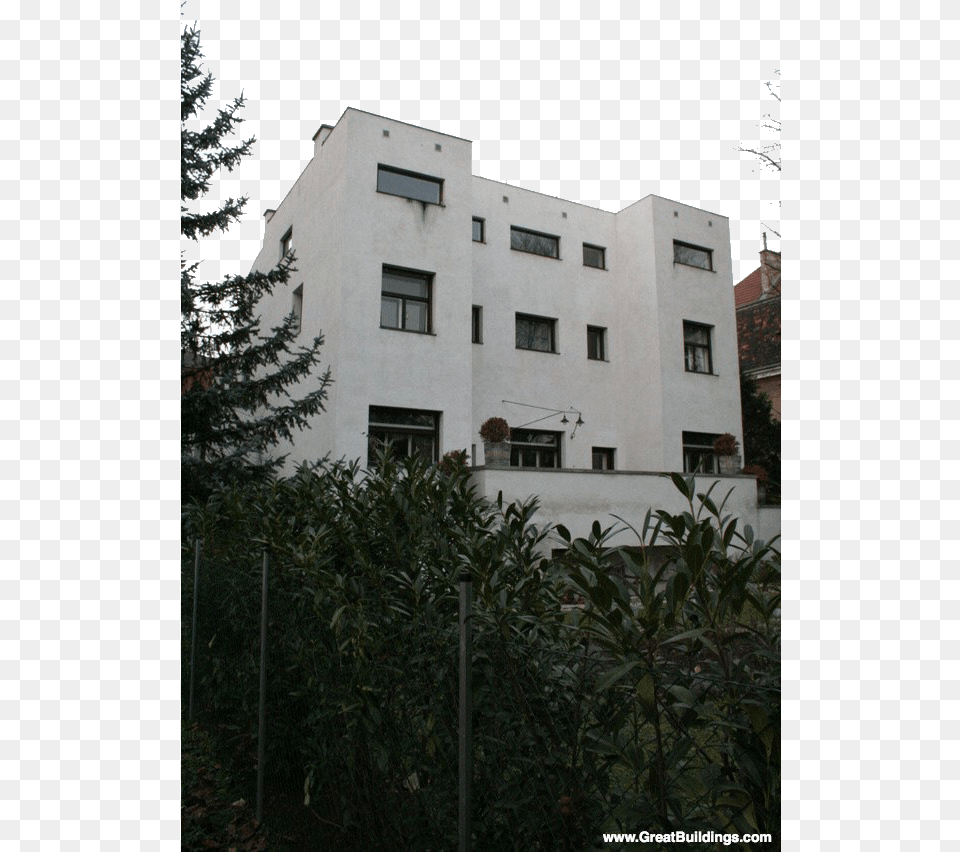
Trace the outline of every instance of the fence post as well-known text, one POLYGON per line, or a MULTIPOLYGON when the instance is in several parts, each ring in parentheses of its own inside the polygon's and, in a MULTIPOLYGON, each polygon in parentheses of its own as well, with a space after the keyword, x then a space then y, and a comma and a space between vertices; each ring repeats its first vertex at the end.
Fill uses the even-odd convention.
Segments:
POLYGON ((471 848, 471 811, 473 764, 472 721, 473 702, 472 697, 472 623, 471 619, 472 601, 472 579, 469 573, 465 572, 460 574, 459 619, 460 637, 459 686, 459 852, 468 852, 471 848))
POLYGON ((195 668, 197 641, 198 604, 199 582, 199 574, 201 550, 201 539, 196 539, 195 544, 195 560, 191 638, 190 670, 189 677, 188 721, 192 722, 194 718, 194 700, 195 668))
POLYGON ((255 817, 258 824, 262 822, 265 754, 266 698, 267 631, 268 613, 268 590, 269 556, 265 550, 263 554, 262 588, 260 674, 259 692, 258 727, 257 783, 255 817))

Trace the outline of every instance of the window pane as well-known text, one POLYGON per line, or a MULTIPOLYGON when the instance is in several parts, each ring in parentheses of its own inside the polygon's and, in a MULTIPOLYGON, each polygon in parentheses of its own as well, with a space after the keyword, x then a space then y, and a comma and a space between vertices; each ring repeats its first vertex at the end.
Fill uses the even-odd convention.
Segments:
POLYGON ((400 299, 384 296, 381 301, 381 326, 389 328, 400 328, 400 299))
POLYGON ((708 250, 682 244, 674 241, 675 261, 681 263, 709 270, 712 269, 710 251, 708 250))
POLYGON ((441 180, 405 174, 401 174, 380 166, 378 173, 377 191, 436 204, 440 203, 441 180))
POLYGON ((684 334, 686 342, 690 343, 694 343, 702 345, 709 345, 709 330, 707 327, 684 323, 684 334))
POLYGON ((511 228, 511 249, 529 252, 551 257, 557 258, 559 254, 558 248, 559 238, 535 233, 516 228, 511 228))
POLYGON ((411 439, 412 449, 412 454, 419 455, 431 461, 435 458, 434 447, 434 437, 431 435, 413 435, 411 439))
POLYGON ((427 307, 426 303, 417 301, 405 301, 405 319, 404 328, 407 330, 427 332, 427 307))
POLYGON ((382 274, 382 286, 384 291, 393 294, 416 297, 424 299, 428 298, 428 284, 425 276, 411 275, 405 275, 385 270, 382 274))
POLYGON ((473 231, 472 239, 475 241, 482 242, 484 238, 484 222, 479 219, 473 219, 472 227, 473 231))
POLYGON ((604 268, 604 249, 583 244, 583 261, 584 265, 599 268, 604 268))

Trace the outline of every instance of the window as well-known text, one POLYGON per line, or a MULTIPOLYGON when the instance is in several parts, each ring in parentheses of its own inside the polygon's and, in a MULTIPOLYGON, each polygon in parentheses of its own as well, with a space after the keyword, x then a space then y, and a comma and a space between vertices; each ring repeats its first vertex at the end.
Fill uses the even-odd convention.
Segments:
POLYGON ((294 329, 296 333, 300 332, 302 324, 303 302, 303 285, 301 284, 292 292, 292 305, 291 310, 295 319, 295 324, 294 329))
POLYGON ((552 319, 522 314, 516 314, 516 347, 520 349, 527 349, 548 352, 556 352, 556 341, 555 328, 556 320, 552 319))
POLYGON ((485 242, 485 219, 474 217, 472 221, 472 239, 476 242, 485 242))
POLYGON ((682 435, 683 445, 683 466, 684 472, 693 473, 716 473, 718 468, 716 457, 713 450, 713 443, 719 436, 719 434, 691 432, 684 431, 682 435))
POLYGON ((281 239, 280 246, 280 257, 281 261, 291 250, 292 246, 292 226, 285 233, 281 239))
POLYGON ((692 266, 708 270, 712 270, 712 250, 674 240, 674 262, 682 264, 692 266))
POLYGON ((612 448, 592 447, 592 470, 614 470, 614 464, 615 450, 612 448))
POLYGON ((478 306, 472 306, 472 342, 476 344, 482 344, 482 307, 478 306))
POLYGON ((438 461, 438 436, 439 412, 377 406, 369 406, 368 444, 368 465, 373 466, 379 449, 387 447, 391 457, 397 459, 418 455, 432 462, 438 461))
POLYGON ((685 371, 712 374, 712 366, 711 337, 712 327, 691 322, 683 321, 685 364, 685 371))
POLYGON ((382 165, 378 165, 377 191, 379 192, 435 204, 441 204, 443 179, 419 174, 382 165))
POLYGON ((558 432, 521 429, 511 429, 511 466, 522 467, 547 468, 560 468, 560 438, 562 433, 558 432))
POLYGON ((587 326, 587 358, 593 360, 606 360, 606 329, 601 327, 587 326))
POLYGON ((559 259, 559 237, 549 235, 516 227, 511 226, 511 249, 559 259))
POLYGON ((432 275, 428 273, 383 266, 380 327, 399 329, 407 331, 426 333, 431 330, 430 306, 432 275))
POLYGON ((591 245, 583 243, 583 265, 601 269, 605 269, 605 248, 591 245))

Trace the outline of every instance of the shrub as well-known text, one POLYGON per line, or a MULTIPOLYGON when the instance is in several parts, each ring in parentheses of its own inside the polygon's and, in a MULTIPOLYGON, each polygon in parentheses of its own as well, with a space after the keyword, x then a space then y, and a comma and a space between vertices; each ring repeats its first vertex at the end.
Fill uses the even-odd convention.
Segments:
POLYGON ((510 429, 506 420, 500 417, 490 417, 481 425, 479 433, 482 438, 485 442, 496 443, 509 440, 510 434, 510 429))
POLYGON ((713 446, 714 451, 717 455, 722 456, 736 455, 739 451, 739 443, 731 433, 724 433, 715 440, 713 446))

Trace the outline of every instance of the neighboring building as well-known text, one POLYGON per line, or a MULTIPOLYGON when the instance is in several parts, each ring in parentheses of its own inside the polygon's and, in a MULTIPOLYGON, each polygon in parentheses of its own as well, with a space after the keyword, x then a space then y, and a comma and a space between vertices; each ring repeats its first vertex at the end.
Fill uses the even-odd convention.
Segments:
POLYGON ((773 415, 781 420, 781 320, 780 295, 781 254, 767 249, 764 233, 764 249, 760 252, 761 266, 734 287, 735 296, 740 370, 753 378, 758 388, 771 399, 773 415))
POLYGON ((742 439, 729 226, 726 217, 652 195, 615 214, 472 175, 471 142, 350 108, 333 127, 324 124, 314 137, 315 155, 277 209, 266 211, 264 243, 253 268, 267 271, 292 247, 298 272, 261 307, 264 327, 276 325, 291 309, 299 316, 304 340, 324 332, 323 358, 334 375, 326 411, 294 439, 289 461, 323 457, 369 460, 371 445, 387 440, 399 454, 419 453, 436 460, 449 450, 468 449, 480 490, 509 497, 540 493, 549 520, 634 510, 654 495, 648 472, 693 468, 713 473, 712 438, 727 431, 742 439), (503 416, 513 428, 511 469, 485 469, 479 425, 491 416, 503 416), (547 477, 572 471, 589 475, 562 482, 547 477), (582 495, 554 505, 548 492, 582 495), (633 472, 613 487, 609 471, 633 472))

